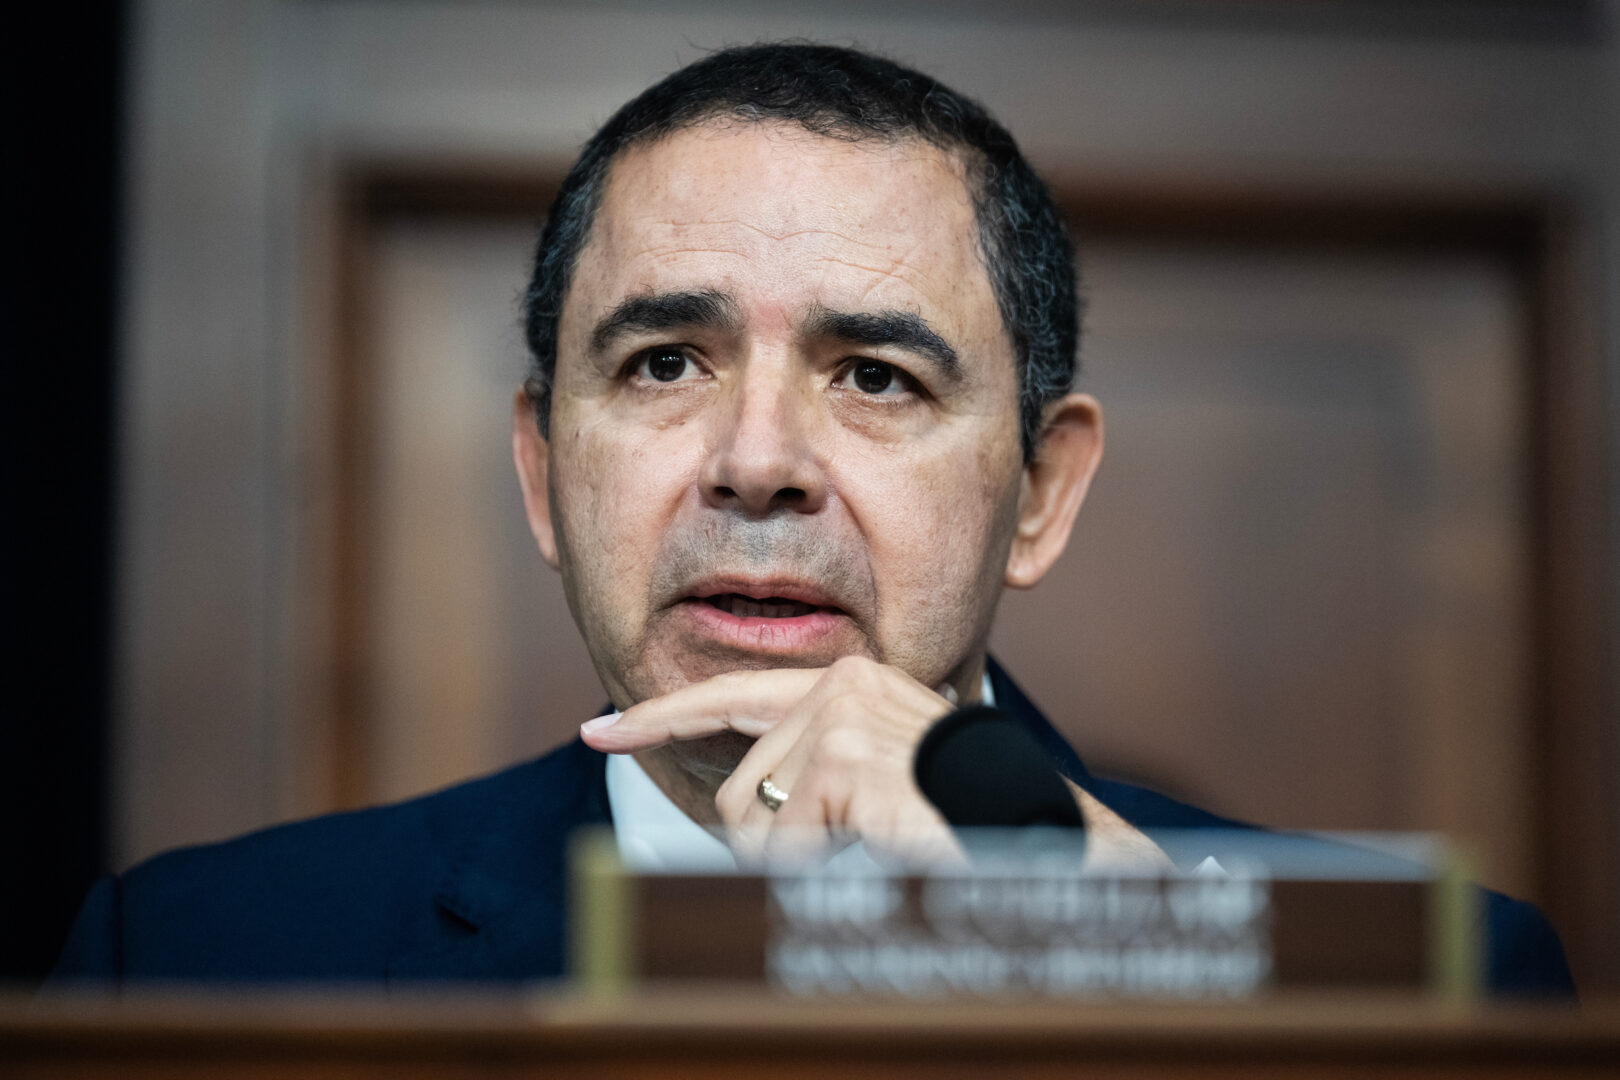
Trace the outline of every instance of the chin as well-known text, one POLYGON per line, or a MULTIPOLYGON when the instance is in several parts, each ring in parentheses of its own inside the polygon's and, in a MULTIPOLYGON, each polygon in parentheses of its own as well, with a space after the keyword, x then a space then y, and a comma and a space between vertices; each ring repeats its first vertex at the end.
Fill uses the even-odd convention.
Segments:
POLYGON ((722 778, 730 775, 755 743, 754 738, 735 732, 723 732, 703 739, 696 739, 670 744, 671 751, 684 770, 702 779, 722 778))

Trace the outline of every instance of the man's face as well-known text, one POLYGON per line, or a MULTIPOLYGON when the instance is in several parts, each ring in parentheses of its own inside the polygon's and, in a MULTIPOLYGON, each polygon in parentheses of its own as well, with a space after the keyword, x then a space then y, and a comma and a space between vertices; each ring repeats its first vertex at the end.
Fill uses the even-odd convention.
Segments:
POLYGON ((607 691, 622 708, 727 670, 818 665, 855 653, 897 666, 929 687, 951 680, 970 697, 1007 561, 1022 477, 1014 358, 977 245, 977 225, 960 164, 926 143, 838 142, 783 125, 713 122, 629 151, 616 161, 562 312, 548 449, 539 446, 551 513, 536 529, 543 553, 562 570, 570 605, 607 691))

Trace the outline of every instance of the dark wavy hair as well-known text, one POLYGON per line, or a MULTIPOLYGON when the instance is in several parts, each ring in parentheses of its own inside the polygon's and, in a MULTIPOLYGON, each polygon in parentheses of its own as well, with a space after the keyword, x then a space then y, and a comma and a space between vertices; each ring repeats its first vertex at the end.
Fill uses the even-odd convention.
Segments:
POLYGON ((1022 447, 1026 462, 1034 456, 1044 407, 1070 390, 1076 372, 1079 306, 1073 248, 1049 191, 1021 155, 1013 138, 981 105, 915 70, 854 49, 808 43, 770 43, 724 49, 673 73, 619 109, 587 143, 561 185, 540 236, 523 312, 531 366, 524 386, 534 405, 541 432, 549 437, 550 390, 555 369, 560 316, 578 258, 588 236, 613 160, 627 149, 722 116, 746 122, 788 121, 820 136, 850 141, 920 139, 961 158, 967 167, 981 251, 1018 364, 1022 447))

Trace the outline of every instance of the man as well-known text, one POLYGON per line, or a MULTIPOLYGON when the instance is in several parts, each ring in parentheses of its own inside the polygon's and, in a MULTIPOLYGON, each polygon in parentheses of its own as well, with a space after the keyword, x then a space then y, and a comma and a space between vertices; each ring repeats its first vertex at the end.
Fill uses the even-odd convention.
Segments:
MULTIPOLYGON (((1001 589, 1033 587, 1061 554, 1103 447, 1100 407, 1072 389, 1077 330, 1073 258, 1054 204, 1009 137, 981 108, 921 74, 850 50, 801 45, 724 50, 670 77, 621 109, 589 143, 563 185, 540 241, 526 312, 533 368, 515 403, 513 448, 529 520, 542 556, 562 574, 571 609, 614 710, 583 725, 580 740, 535 763, 399 806, 316 820, 158 859, 95 888, 58 971, 118 978, 481 979, 553 976, 563 969, 564 837, 576 825, 611 821, 627 854, 655 861, 669 855, 669 829, 750 862, 809 842, 834 848, 852 839, 872 859, 962 857, 950 829, 911 777, 918 741, 956 703, 992 699, 1026 725, 1067 780, 1091 831, 1090 858, 1165 865, 1157 830, 1227 824, 1149 792, 1094 778, 984 652, 1001 589)), ((1493 896, 1491 978, 1499 989, 1567 989, 1556 937, 1532 908, 1493 896)))

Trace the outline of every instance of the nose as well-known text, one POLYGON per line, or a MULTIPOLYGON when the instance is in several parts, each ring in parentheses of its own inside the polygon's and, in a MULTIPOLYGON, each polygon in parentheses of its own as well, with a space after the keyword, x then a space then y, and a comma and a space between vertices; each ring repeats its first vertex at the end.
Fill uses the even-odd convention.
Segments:
POLYGON ((783 510, 812 514, 825 504, 828 483, 821 462, 809 438, 812 404, 805 396, 807 388, 796 385, 790 372, 754 370, 747 373, 727 396, 714 417, 718 430, 701 474, 704 500, 711 506, 761 517, 783 510))

